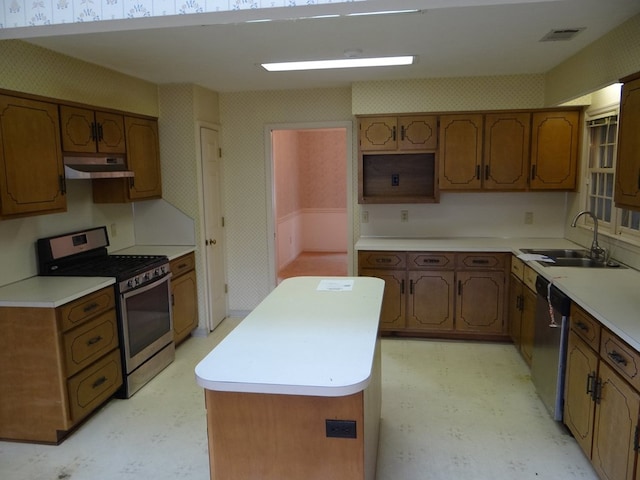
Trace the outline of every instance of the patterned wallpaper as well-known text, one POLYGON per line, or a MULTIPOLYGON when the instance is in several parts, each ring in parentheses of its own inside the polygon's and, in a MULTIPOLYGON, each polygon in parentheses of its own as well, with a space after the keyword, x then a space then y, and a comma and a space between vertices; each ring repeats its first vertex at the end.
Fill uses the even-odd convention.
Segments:
MULTIPOLYGON (((240 311, 253 309, 269 292, 270 283, 269 274, 267 232, 267 199, 271 192, 267 190, 265 155, 265 127, 314 122, 338 122, 351 121, 351 90, 347 88, 225 93, 220 93, 220 112, 222 123, 222 140, 225 186, 224 198, 226 223, 227 271, 230 309, 240 311)), ((353 204, 358 202, 354 197, 353 204)))
POLYGON ((0 44, 0 88, 110 108, 153 116, 158 116, 158 85, 91 64, 18 40, 2 40, 0 44))
POLYGON ((569 59, 547 73, 545 86, 546 104, 552 105, 567 101, 577 96, 583 95, 616 82, 622 77, 640 71, 640 15, 637 15, 591 44, 569 59))
POLYGON ((352 110, 355 115, 363 114, 454 111, 493 109, 528 108, 538 108, 544 106, 544 75, 512 75, 503 76, 445 78, 368 82, 357 82, 353 84, 352 101, 352 110))
MULTIPOLYGON (((3 8, 0 12, 0 28, 24 27, 86 22, 179 15, 251 9, 260 9, 336 3, 346 3, 338 0, 173 0, 53 0, 49 1, 35 0, 4 0, 3 8)), ((354 2, 367 0, 348 0, 354 2)))

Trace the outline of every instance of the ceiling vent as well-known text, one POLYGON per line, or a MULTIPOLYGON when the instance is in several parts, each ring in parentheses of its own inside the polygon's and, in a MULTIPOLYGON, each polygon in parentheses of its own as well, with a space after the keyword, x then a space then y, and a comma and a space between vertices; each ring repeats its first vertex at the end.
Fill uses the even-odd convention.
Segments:
POLYGON ((565 41, 573 39, 575 36, 585 29, 585 27, 580 28, 572 28, 558 29, 554 29, 541 38, 540 42, 551 41, 565 41))

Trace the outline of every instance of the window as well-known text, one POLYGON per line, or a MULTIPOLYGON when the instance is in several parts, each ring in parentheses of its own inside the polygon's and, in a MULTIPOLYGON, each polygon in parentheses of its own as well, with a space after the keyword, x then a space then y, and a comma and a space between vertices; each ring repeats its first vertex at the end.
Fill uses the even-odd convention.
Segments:
POLYGON ((598 219, 601 231, 624 236, 630 238, 636 237, 636 241, 640 241, 640 212, 615 207, 613 198, 614 194, 615 159, 617 140, 617 115, 608 115, 587 121, 587 130, 589 141, 586 208, 594 213, 598 219))

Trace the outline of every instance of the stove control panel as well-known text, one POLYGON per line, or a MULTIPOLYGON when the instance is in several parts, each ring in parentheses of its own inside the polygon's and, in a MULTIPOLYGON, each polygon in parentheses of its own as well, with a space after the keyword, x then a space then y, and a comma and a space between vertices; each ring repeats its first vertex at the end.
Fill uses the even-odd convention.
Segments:
POLYGON ((121 281, 119 284, 119 289, 121 293, 144 286, 168 275, 170 272, 169 264, 168 264, 155 267, 137 274, 129 279, 121 281))

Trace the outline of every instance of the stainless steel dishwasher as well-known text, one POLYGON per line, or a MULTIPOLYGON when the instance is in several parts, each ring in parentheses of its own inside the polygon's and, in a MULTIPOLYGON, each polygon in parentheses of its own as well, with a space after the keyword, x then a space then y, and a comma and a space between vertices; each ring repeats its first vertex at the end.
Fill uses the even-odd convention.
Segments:
POLYGON ((565 367, 571 300, 550 282, 540 275, 536 280, 537 298, 535 320, 535 330, 531 368, 531 376, 537 392, 554 420, 561 421, 563 417, 565 367))

